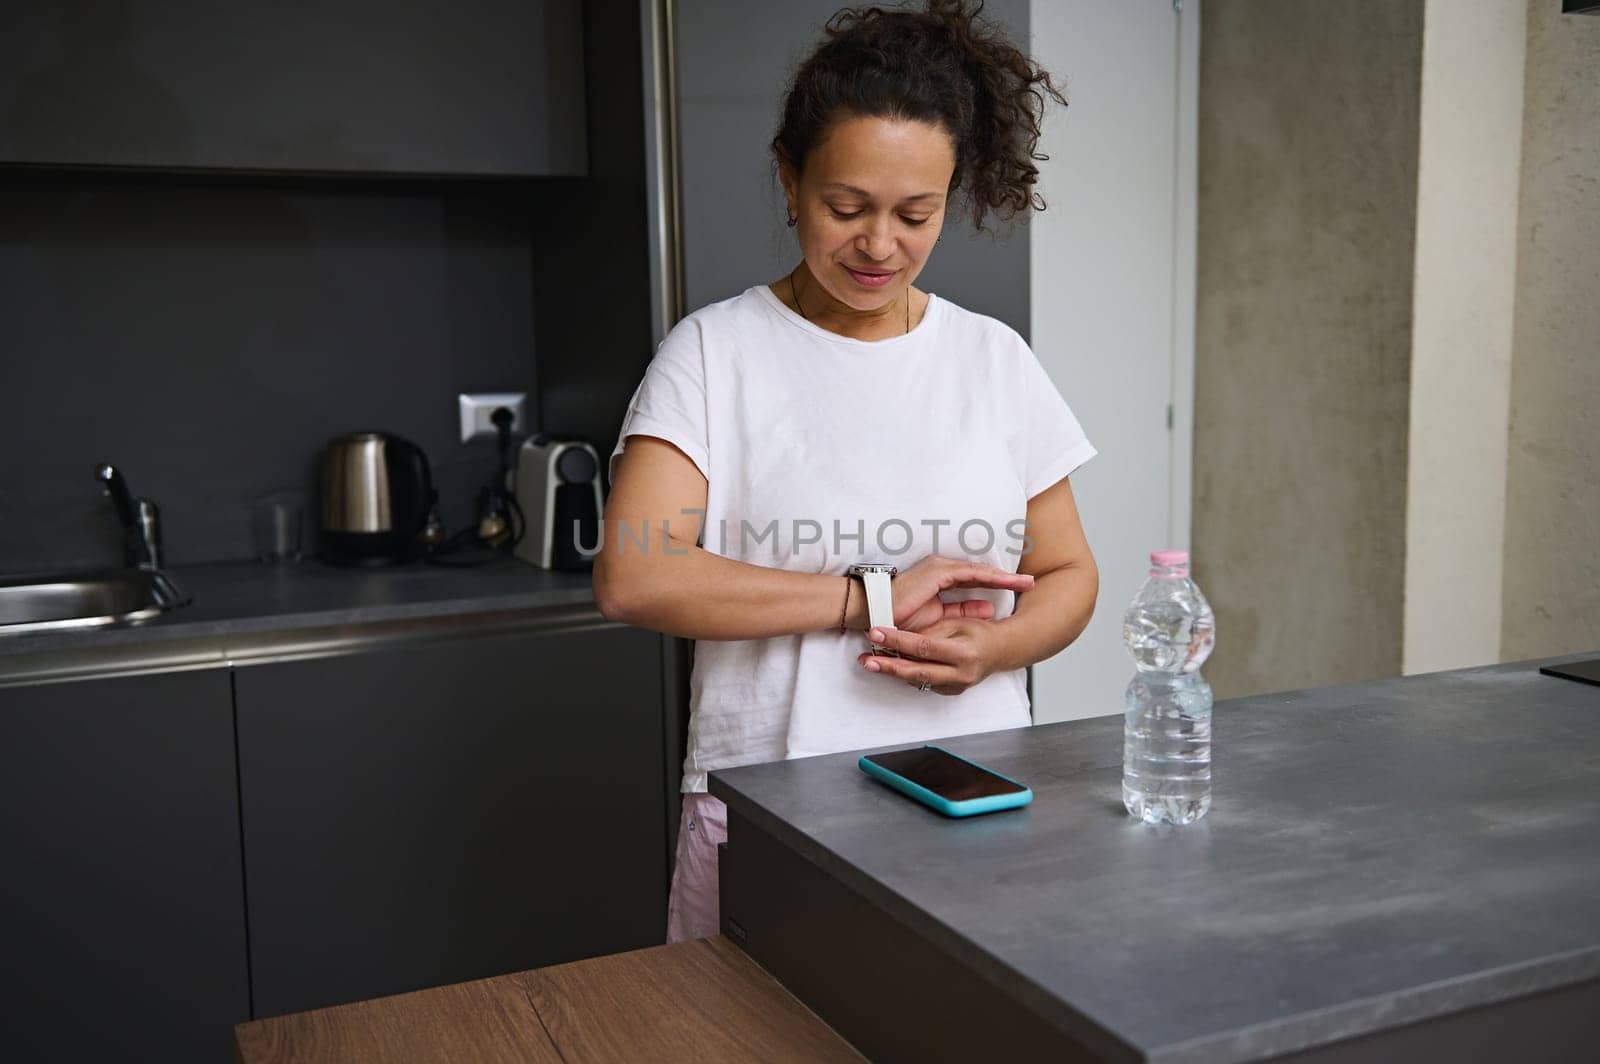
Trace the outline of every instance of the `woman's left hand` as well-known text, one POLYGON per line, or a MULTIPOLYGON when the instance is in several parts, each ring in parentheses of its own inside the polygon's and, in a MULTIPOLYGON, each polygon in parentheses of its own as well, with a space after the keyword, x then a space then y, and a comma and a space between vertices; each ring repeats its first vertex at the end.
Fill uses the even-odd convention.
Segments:
POLYGON ((897 651, 901 658, 864 653, 858 656, 858 663, 868 670, 903 681, 915 687, 927 682, 930 690, 941 694, 955 695, 978 683, 1000 667, 1000 621, 971 618, 946 618, 918 632, 873 627, 867 637, 877 645, 897 651))

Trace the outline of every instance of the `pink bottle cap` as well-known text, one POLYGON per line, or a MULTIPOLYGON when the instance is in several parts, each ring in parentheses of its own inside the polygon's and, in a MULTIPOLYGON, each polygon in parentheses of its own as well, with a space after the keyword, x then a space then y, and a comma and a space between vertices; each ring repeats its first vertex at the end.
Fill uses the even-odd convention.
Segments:
POLYGON ((1152 552, 1150 556, 1151 563, 1156 566, 1169 567, 1189 564, 1189 553, 1185 550, 1169 549, 1152 552))

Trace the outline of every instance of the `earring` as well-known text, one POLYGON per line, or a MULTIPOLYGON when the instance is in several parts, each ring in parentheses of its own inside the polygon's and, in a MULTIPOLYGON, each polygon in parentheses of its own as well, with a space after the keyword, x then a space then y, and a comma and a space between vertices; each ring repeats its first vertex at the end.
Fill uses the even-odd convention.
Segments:
POLYGON ((791 228, 795 228, 797 224, 797 216, 790 214, 787 218, 787 227, 791 228))

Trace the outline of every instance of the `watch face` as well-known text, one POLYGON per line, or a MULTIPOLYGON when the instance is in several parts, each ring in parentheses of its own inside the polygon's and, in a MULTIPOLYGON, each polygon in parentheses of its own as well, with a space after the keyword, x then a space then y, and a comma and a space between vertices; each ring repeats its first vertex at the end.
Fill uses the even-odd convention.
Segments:
POLYGON ((849 567, 848 573, 852 575, 862 575, 868 573, 880 572, 892 575, 896 575, 898 571, 896 566, 889 564, 854 564, 849 567))

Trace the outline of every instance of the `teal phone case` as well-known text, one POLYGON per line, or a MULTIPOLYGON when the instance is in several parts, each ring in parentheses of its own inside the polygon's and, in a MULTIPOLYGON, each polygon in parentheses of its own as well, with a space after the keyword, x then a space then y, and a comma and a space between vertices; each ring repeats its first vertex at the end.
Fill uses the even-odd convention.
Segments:
POLYGON ((934 744, 924 744, 924 748, 938 750, 950 756, 1023 788, 1019 793, 986 796, 962 801, 952 801, 868 759, 869 755, 863 755, 858 761, 858 766, 863 772, 896 790, 948 817, 958 818, 1025 806, 1032 801, 1032 790, 1013 779, 934 744))

